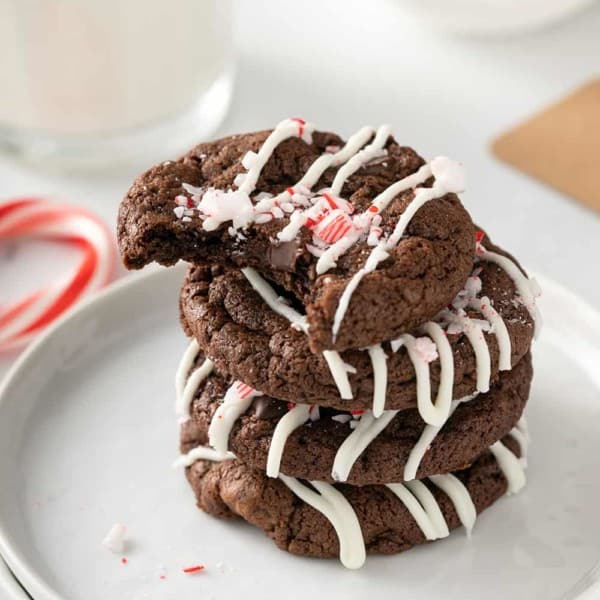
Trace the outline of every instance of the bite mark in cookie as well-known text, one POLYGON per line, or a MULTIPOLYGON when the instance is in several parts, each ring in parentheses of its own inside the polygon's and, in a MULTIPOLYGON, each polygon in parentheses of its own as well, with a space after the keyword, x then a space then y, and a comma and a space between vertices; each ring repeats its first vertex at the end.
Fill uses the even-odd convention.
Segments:
POLYGON ((309 344, 313 351, 334 350, 368 346, 412 328, 433 316, 452 299, 467 276, 473 247, 472 224, 454 192, 463 188, 459 165, 441 157, 426 164, 413 150, 397 145, 387 127, 361 129, 344 145, 337 135, 313 131, 309 124, 289 119, 272 131, 236 136, 199 146, 180 160, 156 166, 137 180, 120 206, 119 241, 125 265, 136 269, 153 260, 169 265, 181 258, 193 262, 205 260, 242 267, 251 266, 293 295, 307 310, 309 344), (368 311, 372 318, 367 324, 362 317, 368 311))

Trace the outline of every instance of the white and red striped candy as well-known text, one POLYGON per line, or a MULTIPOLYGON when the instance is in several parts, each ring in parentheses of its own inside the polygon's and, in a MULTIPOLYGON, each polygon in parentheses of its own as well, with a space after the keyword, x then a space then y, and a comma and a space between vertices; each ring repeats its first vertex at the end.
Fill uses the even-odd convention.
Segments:
POLYGON ((328 244, 333 244, 348 234, 353 228, 353 224, 351 218, 341 210, 337 209, 332 211, 323 219, 322 219, 314 229, 314 233, 323 241, 328 244))
POLYGON ((81 259, 75 269, 48 285, 11 304, 0 306, 0 352, 16 349, 26 343, 80 299, 98 290, 109 282, 113 274, 116 261, 114 241, 106 226, 94 215, 80 208, 53 203, 41 198, 22 198, 0 204, 0 242, 28 238, 47 240, 71 246, 81 252, 81 259))
POLYGON ((256 390, 247 384, 240 381, 235 383, 235 388, 238 395, 242 400, 248 398, 251 394, 255 392, 256 390))

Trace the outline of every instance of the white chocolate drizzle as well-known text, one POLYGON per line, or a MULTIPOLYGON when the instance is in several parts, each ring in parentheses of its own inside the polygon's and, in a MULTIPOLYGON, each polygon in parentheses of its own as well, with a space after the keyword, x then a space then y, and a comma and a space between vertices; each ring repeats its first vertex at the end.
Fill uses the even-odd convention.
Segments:
POLYGON ((337 172, 331 186, 331 192, 335 197, 340 195, 344 184, 350 176, 372 160, 381 156, 385 145, 391 134, 391 128, 386 125, 382 125, 377 131, 373 141, 349 159, 337 172))
MULTIPOLYGON (((462 309, 455 313, 451 311, 447 310, 442 313, 449 323, 454 324, 459 330, 464 333, 472 347, 476 358, 476 388, 478 392, 485 393, 489 391, 491 375, 491 358, 488 345, 484 334, 482 325, 466 315, 462 309)), ((485 326, 489 329, 489 325, 486 321, 485 326)))
POLYGON ((470 401, 479 395, 476 393, 457 400, 452 401, 451 407, 444 423, 437 425, 433 425, 427 424, 424 429, 419 439, 411 451, 405 465, 403 478, 406 481, 414 480, 420 465, 425 454, 428 450, 439 432, 456 409, 461 403, 470 401))
MULTIPOLYGON (((447 419, 450 408, 452 396, 447 394, 447 389, 440 386, 436 399, 435 405, 431 400, 431 382, 428 358, 423 356, 418 352, 417 345, 418 339, 409 334, 404 334, 390 343, 393 351, 396 352, 401 346, 405 346, 408 354, 414 367, 416 376, 417 402, 419 413, 426 423, 434 425, 441 425, 447 419)), ((431 357, 432 361, 437 355, 436 351, 436 355, 431 357)))
POLYGON ((291 137, 299 137, 308 144, 312 143, 312 133, 314 130, 314 126, 299 119, 286 119, 277 125, 273 131, 267 138, 256 155, 252 157, 250 166, 241 183, 238 187, 239 191, 250 194, 255 190, 257 182, 262 170, 277 147, 280 143, 291 137))
POLYGON ((511 354, 511 339, 507 327, 499 313, 493 307, 491 301, 488 297, 473 298, 468 305, 480 312, 483 316, 491 325, 491 330, 496 337, 498 343, 499 353, 499 370, 506 371, 512 369, 511 354))
MULTIPOLYGON (((252 287, 261 297, 273 311, 287 319, 293 327, 305 333, 308 331, 308 326, 306 316, 301 314, 279 297, 274 289, 252 268, 248 267, 241 270, 252 287)), ((322 353, 328 365, 333 378, 340 393, 341 399, 351 399, 353 396, 351 386, 348 377, 348 373, 352 373, 356 370, 344 362, 338 352, 329 350, 322 353)))
POLYGON ((177 370, 175 379, 176 391, 176 396, 175 411, 180 423, 187 421, 190 417, 190 407, 194 397, 202 381, 208 377, 212 371, 214 366, 212 362, 208 358, 195 370, 190 375, 190 371, 200 351, 197 341, 193 339, 184 354, 177 370))
POLYGON ((235 459, 235 455, 233 453, 229 452, 222 454, 218 452, 213 448, 200 446, 194 448, 187 453, 182 455, 175 460, 173 464, 173 468, 185 467, 186 468, 191 466, 196 462, 200 460, 207 460, 213 462, 222 462, 222 461, 235 459))
POLYGON ((469 538, 477 518, 477 512, 468 489, 464 485, 457 477, 452 474, 444 474, 442 475, 434 475, 429 477, 430 481, 444 492, 451 499, 461 523, 465 528, 469 538))
POLYGON ((391 483, 386 486, 401 500, 423 533, 426 539, 430 541, 446 537, 449 535, 449 529, 439 506, 433 495, 423 482, 414 479, 414 481, 403 483, 391 483))
POLYGON ((230 387, 226 393, 222 403, 216 410, 209 427, 208 435, 210 445, 220 454, 224 456, 228 453, 228 442, 232 427, 238 418, 245 413, 252 403, 255 397, 262 395, 262 393, 239 381, 235 381, 230 387))
POLYGON ((541 315, 535 298, 541 294, 536 280, 532 278, 528 279, 514 262, 507 257, 497 253, 488 250, 478 241, 476 248, 477 255, 482 259, 496 264, 502 268, 513 281, 516 287, 520 298, 530 315, 534 321, 534 335, 537 338, 541 329, 542 323, 541 315))
POLYGON ((526 477, 523 465, 511 450, 500 441, 496 441, 490 448, 499 466, 507 481, 507 495, 517 494, 526 484, 526 477))
POLYGON ((384 411, 387 388, 387 357, 381 345, 377 344, 369 347, 367 349, 371 362, 373 370, 373 398, 372 413, 375 418, 381 417, 384 411))
MULTIPOLYGON (((359 520, 352 506, 342 493, 332 485, 321 481, 310 481, 313 490, 299 480, 279 473, 278 478, 300 499, 325 516, 330 522, 338 537, 340 548, 340 560, 345 567, 352 569, 360 568, 364 564, 366 557, 366 550, 359 520)), ((432 493, 422 481, 413 480, 402 483, 389 483, 385 485, 404 504, 427 540, 434 540, 449 536, 450 532, 439 504, 432 493)), ((428 480, 445 493, 452 503, 459 519, 469 537, 476 521, 477 512, 468 490, 458 477, 452 474, 431 475, 428 480)), ((525 483, 523 468, 518 459, 500 441, 489 447, 508 481, 508 493, 517 493, 525 483)), ((207 460, 217 462, 234 459, 235 455, 229 452, 223 455, 212 448, 198 447, 183 455, 174 463, 173 467, 188 467, 198 460, 207 460)), ((511 434, 518 429, 527 439, 527 428, 523 417, 511 434)))
MULTIPOLYGON (((363 267, 356 272, 350 280, 341 297, 335 314, 332 331, 333 339, 335 340, 351 299, 352 295, 365 275, 375 270, 379 263, 387 259, 391 250, 399 243, 412 219, 419 209, 429 201, 440 198, 449 193, 458 193, 464 191, 464 172, 461 165, 445 157, 439 157, 431 161, 429 166, 431 175, 435 177, 434 185, 430 188, 419 187, 415 189, 413 199, 402 214, 389 238, 380 241, 376 247, 372 250, 363 267)), ((393 199, 402 189, 405 184, 405 180, 401 180, 388 188, 377 197, 383 205, 388 198, 393 199)))
POLYGON ((295 430, 308 421, 310 416, 311 406, 304 404, 297 404, 286 413, 278 422, 273 432, 269 448, 266 467, 266 473, 268 477, 275 478, 279 476, 279 470, 286 442, 289 436, 295 430))
POLYGON ((365 411, 360 418, 356 427, 340 446, 335 456, 332 469, 332 478, 336 481, 342 482, 346 481, 355 462, 362 453, 371 443, 387 426, 399 411, 395 410, 384 411, 384 413, 377 419, 371 411, 365 411))
POLYGON ((324 515, 330 522, 338 536, 340 548, 340 560, 345 567, 351 569, 358 569, 364 564, 366 557, 366 549, 358 517, 351 505, 341 492, 331 485, 323 482, 315 481, 309 483, 317 490, 313 491, 296 479, 280 474, 281 481, 298 497, 324 515))

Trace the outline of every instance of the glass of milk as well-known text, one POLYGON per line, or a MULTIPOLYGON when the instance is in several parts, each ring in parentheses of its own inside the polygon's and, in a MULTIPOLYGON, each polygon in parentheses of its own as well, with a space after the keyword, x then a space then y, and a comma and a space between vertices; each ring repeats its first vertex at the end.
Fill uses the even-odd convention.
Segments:
POLYGON ((32 161, 63 166, 86 167, 128 163, 173 156, 212 134, 226 114, 232 90, 233 70, 231 0, 36 0, 1 0, 0 5, 0 48, 2 81, 0 92, 0 149, 32 161))

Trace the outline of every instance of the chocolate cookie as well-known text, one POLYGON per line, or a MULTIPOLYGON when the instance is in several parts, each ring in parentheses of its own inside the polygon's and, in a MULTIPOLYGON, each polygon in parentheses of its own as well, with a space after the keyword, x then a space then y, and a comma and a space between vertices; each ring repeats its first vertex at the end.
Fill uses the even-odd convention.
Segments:
POLYGON ((179 259, 254 268, 283 289, 307 311, 308 345, 314 352, 370 346, 411 329, 434 316, 454 298, 469 274, 474 245, 472 221, 453 191, 463 191, 459 165, 441 157, 426 164, 412 149, 399 145, 384 126, 376 131, 366 127, 350 138, 346 146, 336 134, 316 131, 299 120, 288 120, 274 130, 234 136, 197 146, 181 159, 157 165, 139 177, 124 198, 119 211, 118 238, 123 261, 128 268, 140 268, 153 260, 169 266, 179 259))
MULTIPOLYGON (((286 481, 271 479, 235 459, 219 463, 200 460, 187 469, 187 476, 201 509, 220 518, 242 518, 263 530, 280 548, 295 554, 314 557, 333 557, 339 554, 345 565, 354 568, 361 566, 365 554, 393 554, 407 550, 418 544, 448 535, 448 531, 459 527, 462 521, 468 528, 472 527, 476 514, 481 512, 506 493, 511 484, 491 452, 486 452, 466 469, 453 474, 462 483, 453 499, 429 479, 421 485, 416 481, 422 498, 423 486, 432 494, 434 507, 428 514, 437 519, 429 519, 414 499, 413 505, 403 502, 393 489, 385 485, 357 487, 337 484, 334 489, 326 484, 310 483, 320 486, 339 506, 338 514, 344 517, 333 522, 295 494, 313 488, 294 479, 286 481)), ((521 451, 514 439, 508 437, 503 441, 505 450, 518 457, 521 451)), ((411 490, 402 485, 402 495, 412 496, 411 490)), ((447 483, 452 476, 441 476, 447 483)))
MULTIPOLYGON (((264 396, 256 396, 249 407, 235 422, 225 425, 223 445, 250 467, 263 471, 275 477, 281 472, 292 477, 330 482, 344 481, 357 486, 401 481, 454 471, 469 464, 497 440, 509 433, 519 420, 528 397, 532 374, 531 357, 528 353, 511 372, 503 373, 490 391, 466 402, 459 404, 447 422, 437 434, 418 444, 426 427, 416 409, 386 413, 381 417, 383 430, 370 435, 371 441, 361 453, 351 451, 350 436, 364 435, 359 428, 352 429, 362 419, 371 419, 369 412, 354 416, 332 409, 307 409, 295 424, 295 429, 287 436, 275 428, 295 406, 264 396)), ((217 411, 231 383, 214 370, 201 384, 191 404, 190 419, 181 425, 181 452, 186 453, 194 447, 209 445, 209 427, 226 414, 228 410, 217 411)), ((223 427, 218 421, 214 426, 223 427)))
MULTIPOLYGON (((373 355, 365 350, 349 350, 341 353, 341 359, 356 371, 347 376, 352 391, 351 398, 342 398, 325 356, 312 353, 305 334, 290 326, 289 320, 274 312, 254 290, 242 272, 232 269, 199 265, 191 268, 181 293, 182 322, 185 330, 196 338, 200 346, 221 371, 228 373, 270 396, 292 402, 314 404, 346 410, 371 408, 374 402, 373 355)), ((503 366, 497 334, 500 328, 482 333, 490 355, 489 378, 492 384, 496 381, 501 365, 505 369, 516 364, 528 352, 533 334, 533 323, 528 311, 518 299, 514 282, 504 269, 491 262, 482 261, 474 263, 482 288, 477 298, 486 298, 504 321, 511 348, 505 352, 503 366)), ((418 402, 414 361, 406 347, 399 348, 395 353, 387 342, 382 346, 387 356, 387 393, 384 404, 386 409, 404 409, 414 407, 418 402)), ((484 388, 478 380, 484 368, 478 369, 475 351, 465 332, 450 333, 456 329, 445 328, 454 364, 452 398, 461 398, 484 388)), ((432 394, 437 394, 442 374, 439 357, 429 361, 432 394)), ((480 323, 483 317, 481 312, 468 307, 466 314, 480 323)), ((424 342, 420 351, 429 352, 424 332, 413 331, 414 336, 424 342)))

